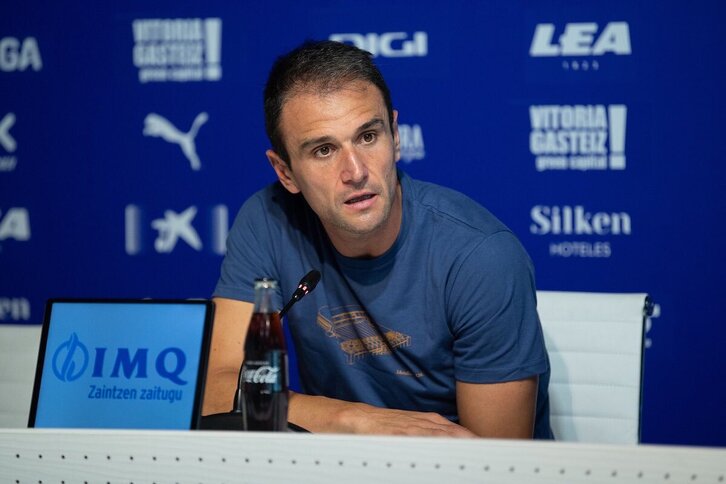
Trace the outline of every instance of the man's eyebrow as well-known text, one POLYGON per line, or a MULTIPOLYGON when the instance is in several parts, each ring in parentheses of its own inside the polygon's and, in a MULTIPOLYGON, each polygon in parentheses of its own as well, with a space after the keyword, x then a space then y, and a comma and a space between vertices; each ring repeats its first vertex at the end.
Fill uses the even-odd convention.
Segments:
POLYGON ((316 138, 308 139, 304 141, 300 144, 299 151, 305 151, 312 146, 329 143, 335 139, 330 136, 323 136, 316 138))
POLYGON ((381 128, 385 127, 385 125, 384 121, 380 118, 375 118, 365 123, 358 128, 357 132, 365 131, 374 127, 381 128))
MULTIPOLYGON (((330 136, 320 136, 322 137, 313 138, 305 140, 300 144, 299 149, 301 151, 305 151, 309 148, 317 145, 329 143, 334 141, 334 138, 330 136)), ((378 128, 384 128, 386 123, 380 118, 374 118, 359 127, 356 132, 360 133, 360 132, 368 130, 375 127, 378 128)))

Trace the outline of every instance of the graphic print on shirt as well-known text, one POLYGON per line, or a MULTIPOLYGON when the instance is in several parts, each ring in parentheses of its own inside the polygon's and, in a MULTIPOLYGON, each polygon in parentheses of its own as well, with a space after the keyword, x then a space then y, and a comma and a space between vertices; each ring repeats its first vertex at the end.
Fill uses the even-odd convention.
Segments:
POLYGON ((366 312, 360 306, 354 305, 331 308, 324 306, 320 308, 317 318, 317 323, 325 332, 328 337, 338 339, 340 348, 347 356, 347 363, 353 365, 356 359, 369 354, 376 356, 389 355, 399 347, 405 347, 411 344, 410 336, 373 323, 366 312))

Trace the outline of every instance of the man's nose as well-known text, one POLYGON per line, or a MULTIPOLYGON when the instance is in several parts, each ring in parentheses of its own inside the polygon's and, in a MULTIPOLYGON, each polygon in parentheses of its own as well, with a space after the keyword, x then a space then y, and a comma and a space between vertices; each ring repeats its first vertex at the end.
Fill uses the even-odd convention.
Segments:
POLYGON ((342 167, 341 168, 341 178, 344 183, 355 184, 359 184, 363 182, 367 179, 368 173, 367 166, 364 160, 354 148, 345 148, 341 158, 342 167))

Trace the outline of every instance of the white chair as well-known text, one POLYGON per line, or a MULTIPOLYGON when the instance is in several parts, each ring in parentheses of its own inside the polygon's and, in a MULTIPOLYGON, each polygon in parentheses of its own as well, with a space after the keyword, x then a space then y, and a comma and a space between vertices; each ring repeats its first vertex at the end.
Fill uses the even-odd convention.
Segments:
POLYGON ((41 330, 41 325, 10 325, 0 324, 0 428, 23 428, 27 427, 37 362, 41 330))
POLYGON ((644 324, 650 304, 647 294, 619 294, 537 291, 538 309, 551 364, 550 395, 551 426, 557 440, 585 442, 637 444, 640 439, 641 396, 644 324))

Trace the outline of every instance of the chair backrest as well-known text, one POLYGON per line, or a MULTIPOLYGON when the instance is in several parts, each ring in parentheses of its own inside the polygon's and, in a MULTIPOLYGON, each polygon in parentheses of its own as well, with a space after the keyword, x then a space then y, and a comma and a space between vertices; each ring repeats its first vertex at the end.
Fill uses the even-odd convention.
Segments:
POLYGON ((0 428, 23 428, 27 427, 35 375, 41 331, 41 325, 12 325, 0 324, 0 428))
POLYGON ((644 322, 647 294, 620 294, 538 291, 538 308, 551 364, 551 375, 549 391, 552 429, 557 439, 565 441, 634 444, 640 441, 640 421, 644 322))

